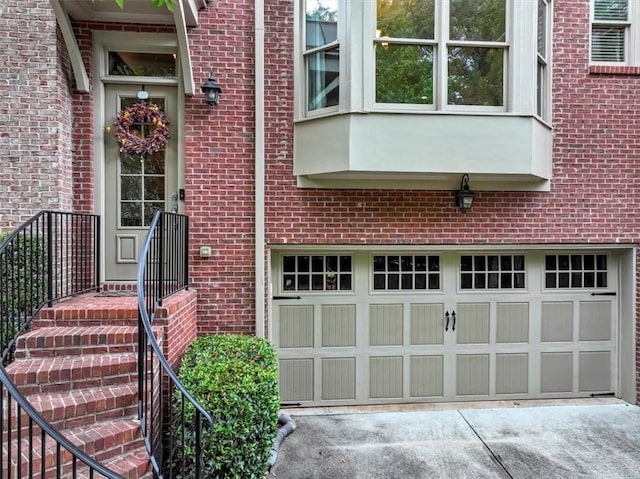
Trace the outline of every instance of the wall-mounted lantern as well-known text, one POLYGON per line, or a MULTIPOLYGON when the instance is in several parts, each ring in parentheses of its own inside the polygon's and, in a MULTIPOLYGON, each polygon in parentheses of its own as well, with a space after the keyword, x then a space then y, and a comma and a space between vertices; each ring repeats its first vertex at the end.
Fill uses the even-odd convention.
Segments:
POLYGON ((470 190, 469 185, 469 174, 464 174, 462 178, 461 183, 460 189, 456 195, 456 205, 460 210, 461 212, 466 213, 471 207, 473 203, 475 194, 470 190))
POLYGON ((218 104, 222 90, 220 86, 214 78, 213 75, 213 71, 211 71, 210 75, 207 81, 201 87, 202 92, 204 93, 206 102, 211 106, 214 106, 218 104))

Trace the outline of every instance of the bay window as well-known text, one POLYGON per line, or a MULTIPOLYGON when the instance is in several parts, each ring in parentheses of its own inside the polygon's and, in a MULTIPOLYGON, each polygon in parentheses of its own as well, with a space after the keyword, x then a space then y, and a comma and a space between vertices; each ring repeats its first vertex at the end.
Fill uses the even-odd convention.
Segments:
POLYGON ((296 0, 295 88, 294 171, 302 187, 349 187, 356 183, 362 187, 449 189, 459 184, 459 173, 483 174, 488 188, 501 181, 513 183, 499 185, 503 189, 547 191, 551 174, 550 79, 551 51, 550 0, 296 0))
POLYGON ((337 35, 338 15, 338 0, 305 0, 305 39, 304 58, 307 88, 307 110, 312 111, 337 106, 339 99, 339 70, 340 48, 337 35))
POLYGON ((453 0, 438 2, 431 0, 410 1, 386 0, 376 0, 375 68, 376 103, 407 103, 433 105, 437 108, 439 104, 501 107, 505 106, 505 69, 507 62, 508 48, 506 26, 506 0, 453 0), (436 85, 443 85, 447 90, 438 90, 436 85))

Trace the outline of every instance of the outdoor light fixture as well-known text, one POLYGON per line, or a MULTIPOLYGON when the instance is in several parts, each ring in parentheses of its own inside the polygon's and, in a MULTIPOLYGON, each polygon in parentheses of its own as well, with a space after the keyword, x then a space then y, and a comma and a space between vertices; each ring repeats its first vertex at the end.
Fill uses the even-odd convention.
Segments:
POLYGON ((213 71, 211 71, 209 78, 201 88, 202 92, 204 93, 206 102, 210 105, 213 106, 218 104, 220 96, 222 90, 220 86, 216 81, 213 76, 213 71))
POLYGON ((456 195, 456 205, 460 210, 461 212, 466 213, 471 207, 475 196, 474 192, 469 189, 469 174, 464 174, 462 178, 461 183, 460 189, 456 195))

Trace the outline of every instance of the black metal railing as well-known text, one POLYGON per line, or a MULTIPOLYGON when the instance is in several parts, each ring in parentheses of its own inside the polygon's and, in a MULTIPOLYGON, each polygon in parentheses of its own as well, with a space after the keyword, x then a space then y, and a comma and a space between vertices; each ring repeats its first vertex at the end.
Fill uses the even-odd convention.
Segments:
POLYGON ((97 462, 75 446, 44 419, 39 414, 17 388, 4 367, 12 361, 17 337, 29 327, 33 317, 45 304, 98 288, 100 240, 100 226, 99 217, 92 215, 45 211, 36 215, 21 226, 0 243, 0 344, 2 348, 2 361, 0 365, 0 435, 2 442, 0 449, 0 477, 8 479, 21 478, 37 479, 66 477, 73 478, 80 477, 118 479, 123 478, 97 462))
POLYGON ((139 345, 138 368, 139 392, 139 417, 146 445, 150 455, 155 474, 159 479, 182 478, 199 479, 204 476, 205 461, 202 455, 206 449, 203 441, 210 436, 213 420, 184 387, 161 350, 153 330, 153 323, 157 309, 161 306, 163 299, 174 293, 188 288, 188 218, 184 215, 162 212, 156 212, 147 234, 138 270, 137 287, 139 310, 139 345), (176 403, 180 405, 180 413, 174 414, 176 403), (189 454, 185 454, 185 449, 189 449, 189 454))

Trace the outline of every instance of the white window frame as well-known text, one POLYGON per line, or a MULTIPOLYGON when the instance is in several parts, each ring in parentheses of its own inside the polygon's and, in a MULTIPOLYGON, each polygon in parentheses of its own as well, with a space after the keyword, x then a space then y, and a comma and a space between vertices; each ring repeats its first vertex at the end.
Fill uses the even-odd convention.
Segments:
MULTIPOLYGON (((307 86, 304 58, 305 38, 304 26, 306 17, 304 0, 295 0, 294 5, 294 117, 296 121, 347 113, 390 112, 396 113, 475 114, 503 115, 507 114, 536 115, 537 21, 537 1, 506 0, 506 41, 502 44, 505 52, 504 99, 503 106, 447 105, 447 86, 442 84, 443 75, 434 75, 434 105, 402 104, 383 104, 375 102, 375 57, 374 46, 376 42, 376 0, 354 1, 338 0, 338 40, 340 44, 340 86, 338 106, 311 111, 306 110, 307 86)), ((435 42, 446 47, 455 43, 440 39, 442 26, 436 24, 436 37, 435 42)), ((439 64, 434 64, 434 71, 446 68, 447 55, 437 55, 439 64)), ((469 46, 500 46, 498 42, 469 42, 469 46)), ((445 18, 440 0, 436 0, 436 18, 445 18)), ((548 27, 551 32, 551 15, 548 27)))
MULTIPOLYGON (((536 48, 537 53, 536 74, 536 100, 535 113, 538 118, 549 123, 551 122, 551 109, 552 105, 551 98, 552 94, 551 83, 552 32, 551 25, 553 16, 552 11, 552 0, 538 0, 538 4, 542 3, 545 5, 544 34, 543 43, 544 54, 540 53, 539 48, 536 48)), ((539 21, 536 32, 536 38, 539 38, 539 21)))
POLYGON ((591 65, 607 65, 630 66, 640 66, 640 6, 637 0, 628 0, 628 17, 626 22, 622 21, 595 21, 595 0, 590 0, 590 43, 589 60, 591 65), (596 61, 592 60, 593 37, 593 25, 605 25, 607 24, 614 25, 625 26, 625 43, 624 60, 620 62, 614 61, 596 61))
POLYGON ((503 42, 489 41, 460 41, 449 38, 449 2, 436 0, 435 11, 435 32, 434 39, 423 40, 419 39, 385 39, 378 36, 376 28, 376 1, 372 0, 373 10, 373 36, 371 40, 373 44, 371 61, 372 67, 372 95, 375 110, 396 110, 400 109, 415 110, 501 112, 507 111, 509 67, 511 28, 511 4, 510 0, 505 0, 505 34, 507 41, 503 42), (429 45, 433 47, 434 62, 433 69, 434 83, 433 87, 434 104, 404 104, 382 103, 375 102, 375 83, 376 79, 375 66, 375 45, 388 42, 403 45, 429 45), (502 105, 492 106, 466 105, 454 105, 448 104, 448 50, 453 47, 503 48, 503 92, 502 105))

